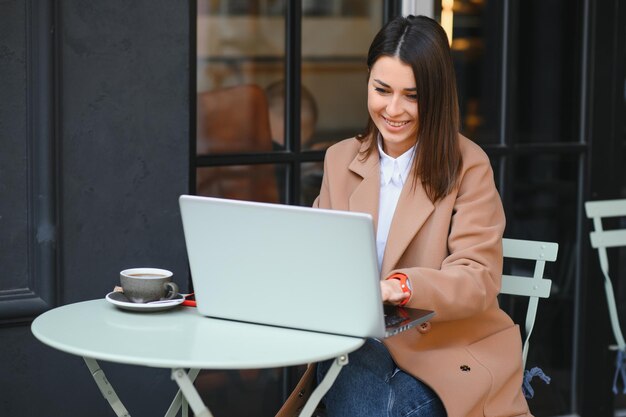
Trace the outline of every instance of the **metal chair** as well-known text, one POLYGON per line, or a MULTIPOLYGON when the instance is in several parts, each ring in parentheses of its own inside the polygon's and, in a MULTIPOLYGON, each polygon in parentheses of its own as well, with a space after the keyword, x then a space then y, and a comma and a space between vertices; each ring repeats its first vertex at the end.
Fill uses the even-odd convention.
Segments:
POLYGON ((604 231, 602 222, 602 218, 619 217, 626 217, 626 199, 614 199, 616 200, 590 201, 585 203, 587 217, 593 220, 593 226, 594 230, 590 232, 590 239, 592 247, 597 249, 601 269, 605 278, 604 284, 612 330, 617 344, 609 346, 609 349, 617 351, 616 364, 616 369, 613 384, 613 393, 618 394, 617 384, 618 379, 621 375, 623 387, 622 393, 626 393, 626 344, 621 330, 612 283, 609 273, 609 263, 607 253, 607 248, 626 247, 626 228, 604 231))
MULTIPOLYGON (((526 366, 526 361, 532 332, 536 318, 539 298, 549 298, 552 281, 543 277, 546 261, 552 262, 556 260, 558 251, 558 244, 553 242, 535 241, 503 238, 503 254, 504 258, 536 261, 532 277, 517 275, 503 275, 500 293, 509 295, 529 297, 525 321, 525 337, 522 354, 524 369, 526 366)), ((529 382, 536 376, 548 384, 550 380, 538 366, 529 370, 525 370, 523 387, 524 395, 528 398, 533 398, 534 392, 529 382)))

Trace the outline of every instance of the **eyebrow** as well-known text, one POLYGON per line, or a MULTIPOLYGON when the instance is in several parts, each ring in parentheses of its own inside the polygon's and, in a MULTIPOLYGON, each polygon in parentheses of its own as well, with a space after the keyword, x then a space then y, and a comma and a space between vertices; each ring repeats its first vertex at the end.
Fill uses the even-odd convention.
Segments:
MULTIPOLYGON (((380 80, 376 79, 373 80, 380 84, 384 87, 386 88, 390 88, 392 87, 385 83, 380 80)), ((405 88, 402 90, 407 91, 416 92, 417 90, 417 88, 405 88)))

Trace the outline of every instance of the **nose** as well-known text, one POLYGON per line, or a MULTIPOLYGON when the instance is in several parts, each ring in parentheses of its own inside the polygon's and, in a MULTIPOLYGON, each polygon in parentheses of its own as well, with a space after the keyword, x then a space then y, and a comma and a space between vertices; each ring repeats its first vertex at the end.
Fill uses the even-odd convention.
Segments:
POLYGON ((401 97, 398 97, 400 96, 394 94, 390 97, 386 107, 386 112, 388 116, 393 117, 398 116, 402 114, 403 110, 401 106, 401 97))

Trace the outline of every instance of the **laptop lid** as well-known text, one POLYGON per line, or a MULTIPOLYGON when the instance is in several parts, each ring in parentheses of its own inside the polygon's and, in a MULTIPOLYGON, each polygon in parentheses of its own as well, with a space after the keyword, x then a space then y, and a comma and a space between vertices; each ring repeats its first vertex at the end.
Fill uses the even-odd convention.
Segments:
POLYGON ((205 316, 285 327, 362 337, 385 337, 385 330, 372 218, 369 214, 184 195, 179 200, 190 267, 198 311, 205 316))

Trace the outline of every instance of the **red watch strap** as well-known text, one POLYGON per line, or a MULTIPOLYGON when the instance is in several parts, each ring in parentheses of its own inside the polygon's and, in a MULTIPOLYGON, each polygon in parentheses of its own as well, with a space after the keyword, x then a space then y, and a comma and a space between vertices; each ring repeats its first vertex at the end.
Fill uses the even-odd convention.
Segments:
POLYGON ((407 283, 408 277, 406 274, 400 273, 394 273, 386 278, 387 280, 391 279, 395 279, 400 280, 401 288, 404 293, 409 293, 409 297, 405 298, 399 305, 404 306, 408 301, 412 292, 408 284, 407 283))

